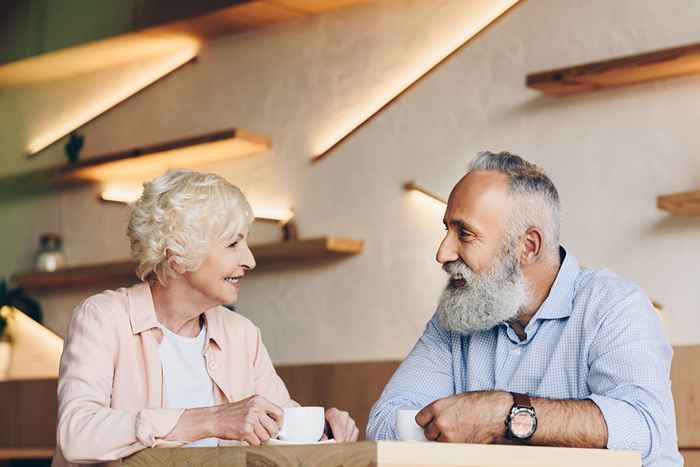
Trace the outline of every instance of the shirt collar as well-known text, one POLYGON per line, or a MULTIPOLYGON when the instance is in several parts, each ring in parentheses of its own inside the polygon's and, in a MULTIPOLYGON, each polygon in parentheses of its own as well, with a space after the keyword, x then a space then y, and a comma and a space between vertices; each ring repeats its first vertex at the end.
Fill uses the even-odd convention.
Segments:
MULTIPOLYGON (((133 334, 139 334, 143 332, 154 328, 159 329, 160 325, 156 315, 150 287, 148 283, 143 282, 128 289, 129 316, 133 334)), ((218 347, 222 348, 223 340, 222 329, 223 325, 221 313, 218 306, 209 310, 204 313, 204 319, 206 324, 208 340, 214 340, 218 347)))
POLYGON ((574 288, 576 280, 580 272, 580 267, 577 260, 573 255, 568 253, 564 247, 560 246, 561 265, 554 282, 547 297, 536 313, 531 321, 540 320, 568 318, 572 312, 574 288))

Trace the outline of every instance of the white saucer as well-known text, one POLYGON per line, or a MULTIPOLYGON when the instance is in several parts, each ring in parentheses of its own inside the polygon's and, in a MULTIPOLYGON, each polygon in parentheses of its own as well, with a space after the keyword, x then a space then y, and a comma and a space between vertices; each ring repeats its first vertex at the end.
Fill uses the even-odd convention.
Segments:
POLYGON ((277 439, 270 439, 264 444, 271 445, 306 445, 327 444, 335 443, 334 439, 312 442, 305 442, 285 441, 277 439))

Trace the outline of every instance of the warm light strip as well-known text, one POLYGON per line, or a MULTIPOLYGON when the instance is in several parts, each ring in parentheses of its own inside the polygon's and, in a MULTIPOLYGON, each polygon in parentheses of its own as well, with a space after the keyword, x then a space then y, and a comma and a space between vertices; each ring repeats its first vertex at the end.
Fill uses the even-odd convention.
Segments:
POLYGON ((392 90, 387 90, 385 96, 380 96, 372 102, 368 102, 367 110, 351 117, 349 121, 344 122, 335 129, 332 134, 324 137, 325 141, 317 144, 313 149, 315 153, 311 163, 318 162, 324 158, 334 149, 409 90, 416 85, 442 64, 468 44, 472 40, 519 4, 523 0, 508 0, 503 2, 505 6, 498 10, 488 10, 493 4, 485 2, 488 13, 483 13, 488 19, 481 25, 475 29, 468 29, 447 44, 447 46, 439 50, 435 50, 423 68, 403 77, 399 77, 392 90))
POLYGON ((256 220, 259 221, 266 222, 264 221, 287 223, 294 215, 293 211, 289 209, 260 208, 254 208, 254 215, 256 220))
POLYGON ((434 193, 417 184, 413 181, 409 181, 404 184, 404 188, 406 191, 410 191, 419 193, 441 203, 446 205, 447 201, 441 197, 434 193))
POLYGON ((99 196, 102 201, 129 204, 138 200, 142 193, 143 188, 141 184, 107 184, 99 196))
POLYGON ((191 39, 188 44, 172 54, 164 60, 159 67, 150 68, 145 64, 143 74, 137 79, 122 83, 123 86, 109 94, 93 101, 91 105, 84 108, 61 120, 60 124, 46 130, 29 141, 26 150, 30 158, 49 146, 125 100, 194 59, 198 52, 200 45, 198 40, 191 39))
MULTIPOLYGON (((102 201, 130 204, 138 200, 142 193, 143 188, 141 184, 133 184, 115 183, 106 185, 99 196, 102 201)), ((294 214, 291 209, 281 208, 277 209, 273 208, 254 208, 254 218, 258 221, 280 222, 285 223, 293 218, 294 214)))

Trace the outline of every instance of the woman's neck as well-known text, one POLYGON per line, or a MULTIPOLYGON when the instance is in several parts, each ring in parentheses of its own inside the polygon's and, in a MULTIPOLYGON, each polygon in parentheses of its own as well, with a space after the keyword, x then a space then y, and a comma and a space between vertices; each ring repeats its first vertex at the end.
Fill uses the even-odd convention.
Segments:
POLYGON ((179 280, 175 279, 170 281, 167 286, 164 286, 157 281, 152 282, 150 286, 157 318, 160 323, 176 334, 188 337, 196 337, 201 330, 200 316, 210 307, 196 302, 196 298, 193 297, 192 290, 188 287, 183 287, 179 280))

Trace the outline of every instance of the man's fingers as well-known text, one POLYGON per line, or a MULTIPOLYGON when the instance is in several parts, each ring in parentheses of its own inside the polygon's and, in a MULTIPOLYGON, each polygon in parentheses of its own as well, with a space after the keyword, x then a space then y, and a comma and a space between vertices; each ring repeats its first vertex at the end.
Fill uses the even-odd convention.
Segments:
POLYGON ((434 412, 433 405, 429 404, 418 412, 415 418, 416 423, 420 426, 425 428, 434 418, 434 412))
POLYGON ((440 429, 438 428, 434 422, 433 423, 429 423, 425 428, 424 426, 424 433, 427 439, 430 440, 434 441, 438 439, 440 437, 441 433, 440 429))

